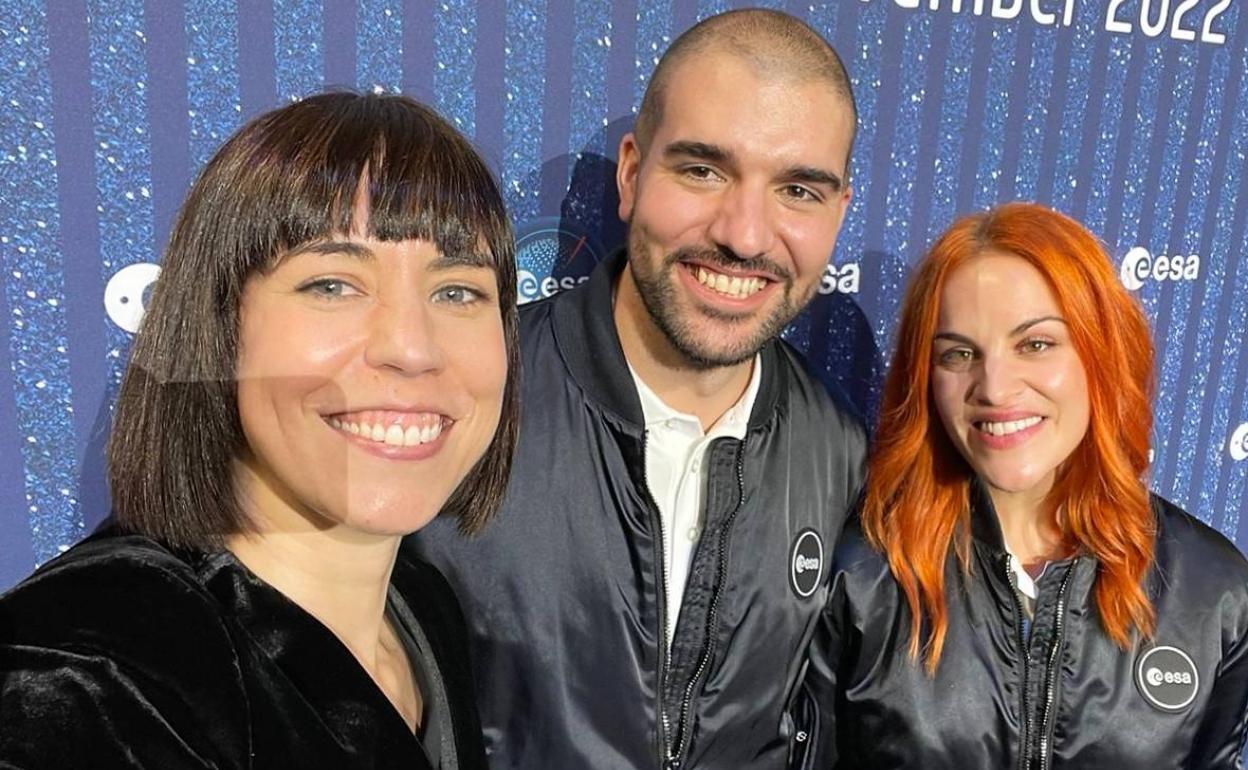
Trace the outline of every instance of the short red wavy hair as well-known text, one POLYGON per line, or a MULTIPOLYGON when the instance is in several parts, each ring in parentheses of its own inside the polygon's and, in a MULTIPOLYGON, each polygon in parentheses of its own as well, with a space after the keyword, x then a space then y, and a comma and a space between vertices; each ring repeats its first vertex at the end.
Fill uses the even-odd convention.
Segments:
POLYGON ((1044 275, 1069 328, 1071 339, 1086 372, 1090 411, 1089 431, 1059 471, 1047 503, 1060 514, 1058 523, 1070 547, 1096 557, 1100 566, 1093 591, 1103 630, 1119 647, 1128 648, 1133 630, 1148 637, 1155 627, 1155 613, 1143 585, 1153 561, 1156 524, 1144 478, 1148 465, 1154 354, 1149 326, 1139 305, 1119 282, 1104 247, 1081 224, 1059 213, 1034 203, 1012 203, 956 221, 937 241, 917 266, 905 297, 895 353, 885 383, 862 517, 868 540, 884 553, 911 610, 910 655, 916 660, 922 651, 927 671, 935 673, 947 632, 944 569, 952 547, 965 573, 970 568, 969 494, 972 471, 951 443, 935 409, 930 386, 940 300, 947 277, 961 265, 989 249, 1023 257, 1044 275), (925 620, 929 630, 926 639, 921 636, 925 620))

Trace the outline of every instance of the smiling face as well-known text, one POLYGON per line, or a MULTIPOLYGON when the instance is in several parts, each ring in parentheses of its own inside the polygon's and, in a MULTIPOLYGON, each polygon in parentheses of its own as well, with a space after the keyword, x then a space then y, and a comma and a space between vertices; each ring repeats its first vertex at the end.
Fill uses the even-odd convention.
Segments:
POLYGON ((948 277, 941 295, 937 333, 933 347, 932 395, 937 410, 950 439, 977 475, 996 493, 1043 495, 1051 488, 1058 469, 1084 438, 1089 425, 1089 399, 1085 372, 1054 296, 1042 274, 1028 262, 1012 254, 988 251, 959 266, 948 277))
POLYGON ((621 282, 619 301, 629 303, 636 294, 650 320, 687 363, 704 368, 730 365, 746 360, 780 331, 811 300, 831 254, 850 196, 845 167, 854 130, 850 103, 825 82, 761 73, 744 60, 726 52, 712 50, 691 56, 672 72, 664 90, 662 116, 646 149, 630 133, 621 143, 617 181, 620 193, 620 216, 629 222, 629 269, 621 282))
POLYGON ((236 474, 245 512, 260 528, 312 525, 386 535, 410 533, 429 522, 489 445, 499 421, 507 368, 496 275, 488 255, 440 253, 435 245, 422 239, 388 243, 354 235, 307 245, 283 257, 271 272, 254 274, 245 285, 241 302, 237 392, 239 413, 248 449, 236 474))

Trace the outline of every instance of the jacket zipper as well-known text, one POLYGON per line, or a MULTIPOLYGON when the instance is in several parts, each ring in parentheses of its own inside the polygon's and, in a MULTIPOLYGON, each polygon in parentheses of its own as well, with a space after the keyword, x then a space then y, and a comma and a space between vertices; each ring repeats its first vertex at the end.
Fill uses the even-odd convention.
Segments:
POLYGON ((642 436, 642 473, 645 496, 650 508, 651 519, 658 534, 657 545, 660 581, 657 594, 658 618, 663 645, 659 651, 659 664, 656 690, 659 721, 659 766, 666 769, 674 768, 672 748, 669 742, 670 728, 670 719, 665 706, 666 682, 670 666, 670 637, 667 620, 667 586, 669 578, 666 557, 666 538, 660 510, 650 490, 646 460, 646 453, 649 434, 647 429, 642 436))
POLYGON ((1049 768, 1051 760, 1050 740, 1053 726, 1050 722, 1055 699, 1056 675, 1056 659, 1063 640, 1064 620, 1069 584, 1079 560, 1075 558, 1063 578, 1059 593, 1056 611, 1054 635, 1049 651, 1045 687, 1045 699, 1040 726, 1039 756, 1042 770, 1049 768))
POLYGON ((1024 667, 1020 692, 1021 702, 1022 734, 1020 742, 1020 753, 1018 767, 1022 770, 1029 770, 1031 755, 1030 749, 1031 715, 1028 702, 1029 684, 1029 673, 1031 666, 1030 647, 1023 634, 1023 619, 1017 578, 1010 564, 1009 554, 1003 556, 1002 561, 1012 592, 1012 603, 1014 611, 1016 637, 1023 656, 1024 667))
POLYGON ((727 541, 735 518, 742 506, 744 497, 744 440, 737 453, 736 474, 738 486, 738 497, 736 505, 721 527, 717 547, 718 563, 715 587, 707 617, 707 642, 693 675, 687 683, 681 703, 677 725, 675 752, 669 752, 669 770, 675 770, 680 767, 682 757, 687 747, 688 739, 687 721, 695 688, 711 661, 716 645, 715 625, 719 602, 726 579, 728 556, 727 541))

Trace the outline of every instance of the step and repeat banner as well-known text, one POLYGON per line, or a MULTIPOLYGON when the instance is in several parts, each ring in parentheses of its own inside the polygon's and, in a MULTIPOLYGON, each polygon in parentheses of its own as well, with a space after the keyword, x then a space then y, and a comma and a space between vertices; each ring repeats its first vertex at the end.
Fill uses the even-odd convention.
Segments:
MULTIPOLYGON (((436 107, 473 140, 498 173, 517 230, 522 303, 575 286, 623 238, 613 181, 615 153, 661 50, 693 22, 732 4, 628 0, 107 0, 5 0, 0 6, 0 317, 0 591, 89 532, 108 512, 103 456, 111 405, 174 214, 197 170, 236 126, 261 111, 332 86, 407 93, 436 107)), ((847 61, 860 109, 860 130, 852 161, 853 204, 813 305, 786 333, 824 377, 872 414, 909 265, 955 216, 1014 199, 1040 200, 1083 221, 1106 242, 1124 283, 1148 309, 1160 359, 1151 485, 1248 549, 1248 258, 1248 22, 1244 3, 1231 0, 839 0, 777 3, 824 33, 847 61)))

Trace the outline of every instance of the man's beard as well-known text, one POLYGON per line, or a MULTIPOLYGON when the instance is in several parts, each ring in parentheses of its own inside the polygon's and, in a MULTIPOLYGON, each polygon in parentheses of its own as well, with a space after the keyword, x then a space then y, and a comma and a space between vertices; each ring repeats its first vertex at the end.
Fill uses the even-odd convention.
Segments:
POLYGON ((686 247, 665 256, 657 270, 650 264, 644 238, 634 225, 630 229, 628 266, 641 298, 652 320, 674 349, 683 356, 693 369, 706 370, 739 364, 754 357, 765 344, 778 335, 801 310, 813 295, 813 291, 799 302, 793 300, 793 279, 790 271, 764 258, 744 260, 712 248, 686 247), (759 324, 753 333, 734 342, 715 345, 716 341, 699 334, 695 324, 681 314, 675 286, 680 262, 691 257, 709 264, 722 266, 727 270, 758 270, 766 272, 782 284, 781 301, 760 321, 755 314, 740 315, 720 313, 710 308, 693 311, 726 324, 741 325, 759 324))

